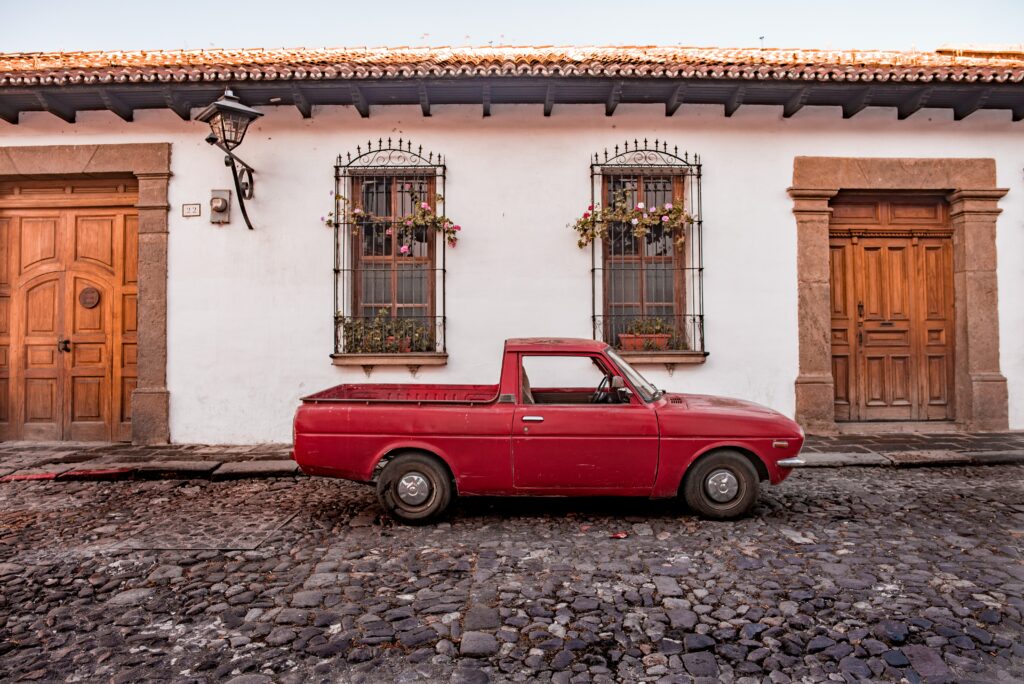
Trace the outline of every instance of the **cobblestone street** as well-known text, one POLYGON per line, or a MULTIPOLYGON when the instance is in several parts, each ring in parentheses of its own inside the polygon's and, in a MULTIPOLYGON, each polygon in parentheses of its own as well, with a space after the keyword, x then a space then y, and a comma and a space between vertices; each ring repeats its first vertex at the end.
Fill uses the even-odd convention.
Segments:
POLYGON ((0 485, 0 681, 64 681, 298 682, 311 681, 711 681, 1021 681, 1024 677, 1024 564, 1024 465, 963 468, 820 468, 797 471, 783 486, 764 490, 753 518, 720 524, 698 520, 673 503, 636 500, 480 500, 459 502, 447 523, 421 528, 400 527, 382 518, 370 487, 312 478, 223 481, 10 482, 0 485))

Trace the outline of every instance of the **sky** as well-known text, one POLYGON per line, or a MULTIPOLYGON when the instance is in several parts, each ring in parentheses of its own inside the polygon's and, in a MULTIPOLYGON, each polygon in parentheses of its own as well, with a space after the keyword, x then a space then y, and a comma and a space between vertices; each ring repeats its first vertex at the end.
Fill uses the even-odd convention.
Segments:
POLYGON ((737 0, 613 0, 396 0, 355 2, 351 0, 159 0, 0 0, 0 52, 277 47, 496 45, 657 45, 858 49, 932 50, 946 44, 1024 44, 1024 0, 855 0, 851 1, 737 0))

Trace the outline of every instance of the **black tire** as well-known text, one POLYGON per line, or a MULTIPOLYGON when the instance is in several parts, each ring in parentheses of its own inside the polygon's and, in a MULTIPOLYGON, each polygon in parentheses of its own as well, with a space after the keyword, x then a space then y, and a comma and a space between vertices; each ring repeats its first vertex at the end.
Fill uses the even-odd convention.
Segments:
POLYGON ((405 524, 424 524, 436 519, 444 513, 451 502, 453 489, 448 470, 435 458, 424 454, 410 453, 397 456, 385 466, 377 482, 377 494, 379 502, 392 517, 405 524), (427 486, 426 497, 421 501, 415 501, 423 482, 427 486))
POLYGON ((708 455, 699 459, 689 470, 683 484, 683 496, 690 509, 704 517, 721 520, 736 518, 749 513, 757 500, 759 485, 759 476, 753 464, 740 452, 723 450, 708 455), (719 497, 727 496, 733 481, 737 484, 735 494, 725 500, 715 499, 708 487, 719 490, 719 497), (714 477, 716 482, 709 482, 714 477))

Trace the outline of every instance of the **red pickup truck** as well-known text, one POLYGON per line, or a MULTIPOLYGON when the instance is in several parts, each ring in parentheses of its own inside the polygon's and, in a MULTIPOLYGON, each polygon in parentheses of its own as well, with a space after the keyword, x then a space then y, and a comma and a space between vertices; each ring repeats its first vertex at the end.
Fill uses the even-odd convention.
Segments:
POLYGON ((794 467, 805 436, 798 424, 771 409, 750 402, 701 395, 673 394, 656 388, 602 341, 562 339, 507 339, 499 384, 495 385, 361 384, 340 385, 303 398, 294 418, 294 459, 305 473, 376 484, 379 501, 394 518, 407 523, 422 523, 441 515, 457 495, 608 496, 674 497, 681 494, 690 507, 704 516, 723 520, 745 514, 754 506, 761 480, 779 484, 794 467))

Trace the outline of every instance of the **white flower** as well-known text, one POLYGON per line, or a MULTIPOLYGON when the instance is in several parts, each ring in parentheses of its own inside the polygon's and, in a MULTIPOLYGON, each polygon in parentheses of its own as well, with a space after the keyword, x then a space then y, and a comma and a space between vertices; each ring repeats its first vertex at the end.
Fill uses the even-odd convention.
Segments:
POLYGON ((643 202, 639 202, 636 206, 637 209, 641 209, 641 210, 645 208, 645 204, 643 202))
POLYGON ((632 218, 631 222, 633 225, 637 225, 639 222, 640 221, 636 218, 632 218))

